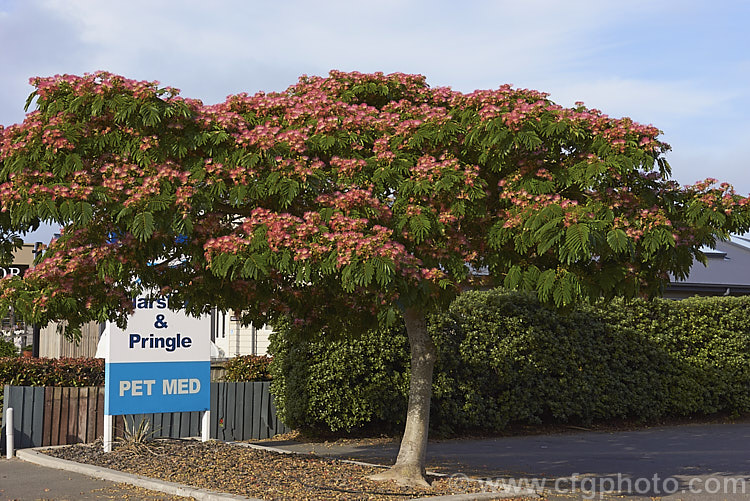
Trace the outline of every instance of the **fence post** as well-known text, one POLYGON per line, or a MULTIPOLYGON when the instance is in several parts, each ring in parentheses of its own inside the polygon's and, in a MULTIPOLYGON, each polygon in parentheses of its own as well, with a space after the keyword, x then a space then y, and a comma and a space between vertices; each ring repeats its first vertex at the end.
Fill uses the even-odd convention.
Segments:
POLYGON ((207 410, 202 412, 201 429, 201 438, 202 442, 207 442, 210 437, 210 417, 211 411, 207 410))
POLYGON ((106 414, 104 418, 103 448, 105 453, 112 451, 113 431, 113 415, 106 414))
POLYGON ((13 408, 9 406, 6 411, 5 421, 6 425, 6 455, 7 459, 11 459, 14 455, 14 423, 13 408))

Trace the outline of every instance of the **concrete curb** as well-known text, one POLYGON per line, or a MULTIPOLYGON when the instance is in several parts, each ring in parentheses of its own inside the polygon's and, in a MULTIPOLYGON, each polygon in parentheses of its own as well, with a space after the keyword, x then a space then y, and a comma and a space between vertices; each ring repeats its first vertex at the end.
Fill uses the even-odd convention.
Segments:
POLYGON ((70 471, 101 479, 120 483, 124 483, 168 494, 194 498, 203 501, 226 501, 235 500, 264 501, 256 498, 248 498, 241 496, 206 490, 172 482, 159 480, 148 477, 117 471, 102 467, 84 464, 49 456, 39 451, 54 447, 42 447, 29 449, 20 449, 16 451, 16 456, 22 460, 46 467, 70 471))

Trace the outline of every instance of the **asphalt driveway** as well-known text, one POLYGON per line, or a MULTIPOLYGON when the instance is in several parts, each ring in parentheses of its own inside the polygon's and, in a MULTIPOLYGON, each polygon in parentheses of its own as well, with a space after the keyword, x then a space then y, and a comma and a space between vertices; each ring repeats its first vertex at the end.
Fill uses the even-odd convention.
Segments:
MULTIPOLYGON (((683 501, 750 500, 750 421, 732 424, 688 425, 616 432, 583 432, 484 439, 431 441, 428 447, 428 468, 434 471, 485 479, 521 487, 543 489, 550 501, 578 499, 621 499, 683 501)), ((0 459, 0 499, 176 499, 130 486, 97 480, 78 474, 45 468, 18 460, 0 459)), ((263 444, 299 452, 340 457, 383 464, 393 464, 399 444, 377 441, 347 441, 332 443, 266 442, 263 444)))
POLYGON ((155 501, 156 500, 186 500, 187 498, 172 496, 124 484, 102 480, 81 474, 63 470, 43 467, 17 458, 7 459, 3 455, 0 459, 0 500, 68 500, 72 501, 85 500, 95 500, 134 499, 155 501))
MULTIPOLYGON (((625 495, 626 499, 663 498, 670 501, 687 500, 750 500, 750 421, 731 424, 708 424, 650 428, 634 431, 608 432, 583 432, 470 440, 430 441, 427 454, 428 469, 506 482, 544 487, 552 499, 619 497, 625 495)), ((397 444, 274 442, 274 446, 286 449, 391 465, 397 455, 397 444)))

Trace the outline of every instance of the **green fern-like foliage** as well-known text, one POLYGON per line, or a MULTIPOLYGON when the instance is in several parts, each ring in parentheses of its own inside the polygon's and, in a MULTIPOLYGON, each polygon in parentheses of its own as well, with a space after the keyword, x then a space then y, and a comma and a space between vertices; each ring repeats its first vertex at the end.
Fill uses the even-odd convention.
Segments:
POLYGON ((750 227, 746 199, 711 181, 684 188, 672 181, 658 129, 580 106, 566 109, 550 101, 545 93, 507 86, 467 94, 430 86, 418 75, 331 72, 328 77, 305 77, 281 93, 238 94, 213 107, 180 96, 175 89, 106 73, 34 79, 33 109, 24 122, 0 130, 0 229, 8 235, 47 221, 65 227, 64 235, 43 253, 36 268, 25 276, 0 283, 0 306, 12 304, 27 321, 43 325, 54 319, 67 319, 71 336, 83 321, 113 319, 124 324, 130 299, 147 289, 169 294, 196 315, 213 307, 241 313, 242 320, 264 325, 288 314, 302 328, 355 332, 395 317, 399 310, 440 311, 463 289, 489 283, 535 292, 543 302, 561 308, 603 297, 657 295, 670 276, 684 277, 704 246, 750 227))

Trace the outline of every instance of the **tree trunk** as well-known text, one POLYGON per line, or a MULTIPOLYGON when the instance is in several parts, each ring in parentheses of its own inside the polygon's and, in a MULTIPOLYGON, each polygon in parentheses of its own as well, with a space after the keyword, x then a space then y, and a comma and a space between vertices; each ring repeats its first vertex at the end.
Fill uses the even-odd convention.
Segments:
POLYGON ((427 330, 426 316, 422 310, 414 308, 408 308, 404 315, 411 355, 411 370, 407 416, 405 429, 396 463, 388 471, 369 477, 374 480, 395 480, 399 485, 429 487, 425 476, 425 462, 428 434, 433 372, 436 356, 436 349, 434 343, 427 330))

